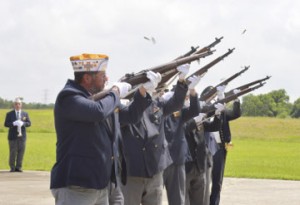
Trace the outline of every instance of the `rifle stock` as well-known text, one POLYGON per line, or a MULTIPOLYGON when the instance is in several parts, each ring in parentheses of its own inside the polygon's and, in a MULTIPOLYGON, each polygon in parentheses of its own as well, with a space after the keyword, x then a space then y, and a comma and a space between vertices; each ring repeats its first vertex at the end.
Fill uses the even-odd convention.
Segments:
POLYGON ((198 58, 203 58, 212 54, 214 52, 212 51, 207 51, 209 52, 194 55, 178 59, 162 65, 147 69, 140 72, 136 74, 127 74, 122 78, 119 80, 122 82, 126 82, 132 85, 132 87, 146 82, 149 80, 146 76, 146 72, 151 70, 151 71, 160 73, 162 77, 162 81, 166 82, 167 80, 168 72, 175 73, 179 72, 176 70, 177 66, 192 62, 193 61, 200 59, 198 58), (166 73, 167 73, 167 74, 163 74, 166 73))

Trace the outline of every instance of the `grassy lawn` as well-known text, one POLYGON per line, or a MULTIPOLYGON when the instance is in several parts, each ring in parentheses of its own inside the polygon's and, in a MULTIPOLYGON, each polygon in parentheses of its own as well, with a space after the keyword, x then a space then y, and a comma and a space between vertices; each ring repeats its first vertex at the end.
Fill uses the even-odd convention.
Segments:
MULTIPOLYGON (((243 117, 239 119, 231 122, 233 144, 233 148, 228 152, 226 165, 225 176, 236 177, 259 178, 281 179, 300 180, 300 119, 287 119, 243 117)), ((56 139, 53 120, 53 110, 27 110, 30 116, 32 123, 32 127, 28 128, 28 135, 26 151, 23 166, 24 170, 45 170, 49 171, 55 162, 55 147, 56 139)), ((0 169, 9 169, 8 164, 8 152, 7 129, 3 127, 5 115, 8 110, 0 110, 0 119, 4 119, 1 127, 0 125, 0 169)))
POLYGON ((237 177, 262 178, 277 179, 289 179, 300 180, 300 119, 287 119, 265 118, 258 117, 254 118, 250 117, 243 117, 231 122, 233 147, 228 153, 227 158, 225 173, 226 176, 237 177))

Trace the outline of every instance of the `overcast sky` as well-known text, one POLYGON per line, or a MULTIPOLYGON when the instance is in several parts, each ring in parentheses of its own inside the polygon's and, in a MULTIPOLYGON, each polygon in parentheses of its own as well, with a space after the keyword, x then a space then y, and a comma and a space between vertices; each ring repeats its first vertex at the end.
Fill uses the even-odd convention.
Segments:
POLYGON ((272 77, 265 86, 252 93, 261 94, 280 89, 285 89, 292 102, 300 97, 299 89, 300 43, 300 1, 296 0, 173 0, 111 0, 107 1, 97 0, 0 0, 1 4, 0 49, 1 66, 0 97, 11 101, 17 96, 22 96, 26 102, 54 103, 57 94, 62 88, 68 78, 73 78, 73 71, 68 57, 84 53, 106 53, 110 58, 107 71, 110 83, 116 81, 126 73, 135 72, 166 63, 188 51, 192 45, 203 47, 213 42, 216 37, 225 37, 214 49, 218 50, 211 56, 200 61, 200 65, 195 62, 191 64, 191 73, 226 52, 228 48, 235 48, 234 52, 223 61, 212 68, 203 78, 197 88, 201 92, 206 86, 218 84, 221 80, 241 70, 243 66, 250 65, 250 69, 237 79, 228 85, 228 90, 242 84, 271 75, 272 77), (156 44, 143 38, 144 36, 156 38, 156 44))

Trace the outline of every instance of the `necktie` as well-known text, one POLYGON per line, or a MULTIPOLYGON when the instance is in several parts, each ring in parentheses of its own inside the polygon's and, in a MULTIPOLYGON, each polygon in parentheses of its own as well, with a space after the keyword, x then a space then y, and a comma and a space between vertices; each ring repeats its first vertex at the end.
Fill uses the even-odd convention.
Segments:
POLYGON ((20 114, 18 110, 17 112, 17 120, 21 119, 20 118, 20 114))

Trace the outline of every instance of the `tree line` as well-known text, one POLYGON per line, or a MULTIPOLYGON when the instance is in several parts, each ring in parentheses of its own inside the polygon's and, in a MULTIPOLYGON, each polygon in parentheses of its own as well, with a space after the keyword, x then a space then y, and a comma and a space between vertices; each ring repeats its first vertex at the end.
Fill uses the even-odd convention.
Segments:
MULTIPOLYGON (((23 102, 22 105, 23 109, 52 109, 54 108, 54 104, 53 103, 49 104, 37 103, 31 102, 33 103, 27 103, 23 102)), ((13 108, 13 101, 11 100, 6 100, 0 97, 0 109, 9 109, 13 108)))
MULTIPOLYGON (((249 94, 243 97, 242 98, 242 105, 241 103, 242 111, 242 116, 265 116, 270 117, 289 118, 287 117, 296 118, 300 118, 300 97, 293 103, 289 102, 290 98, 289 97, 284 89, 278 89, 280 90, 275 90, 265 94, 261 94, 257 95, 249 94)), ((49 104, 35 103, 23 103, 23 109, 54 109, 54 103, 49 104)), ((9 109, 13 107, 13 101, 5 100, 0 97, 0 109, 9 109)))
POLYGON ((247 95, 242 98, 242 110, 243 116, 261 116, 274 117, 285 118, 289 117, 296 118, 300 118, 300 97, 293 103, 289 102, 290 98, 289 97, 284 89, 280 89, 276 90, 270 92, 266 94, 255 95, 251 94, 247 95))

